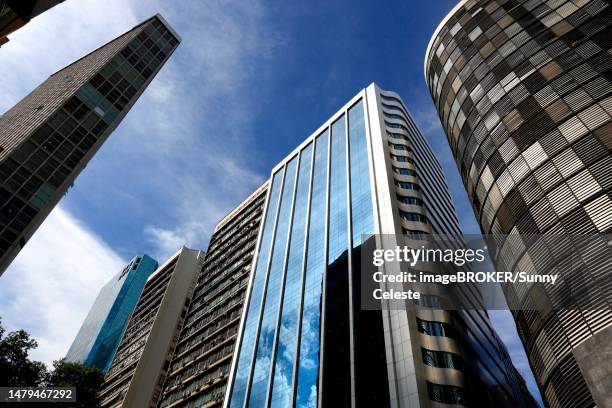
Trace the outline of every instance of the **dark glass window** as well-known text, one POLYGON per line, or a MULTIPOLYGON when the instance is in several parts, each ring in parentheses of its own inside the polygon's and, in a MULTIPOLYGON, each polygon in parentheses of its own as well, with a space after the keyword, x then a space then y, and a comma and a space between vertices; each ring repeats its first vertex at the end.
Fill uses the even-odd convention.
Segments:
POLYGON ((423 363, 427 365, 432 367, 445 368, 450 368, 460 370, 462 370, 462 364, 461 357, 458 355, 453 353, 442 351, 429 350, 424 348, 421 348, 422 351, 423 363))
POLYGON ((391 154, 391 158, 399 162, 403 162, 412 163, 414 164, 414 160, 413 159, 406 156, 395 155, 391 154))
POLYGON ((397 194, 397 200, 402 203, 405 204, 412 205, 416 205, 423 206, 424 202, 420 199, 415 197, 408 197, 397 194))
POLYGON ((393 168, 394 172, 395 172, 402 175, 407 175, 416 177, 417 175, 417 174, 414 170, 406 168, 400 168, 393 166, 393 168))
POLYGON ((449 385, 443 385, 427 382, 429 398, 433 401, 449 404, 456 404, 467 405, 467 401, 464 389, 460 387, 449 385))
POLYGON ((405 145, 392 143, 389 143, 389 147, 394 148, 392 149, 407 151, 411 151, 413 150, 409 147, 405 145))
POLYGON ((414 222, 418 222, 427 223, 427 220, 425 216, 419 213, 407 212, 400 210, 400 215, 403 219, 414 222))
POLYGON ((409 132, 409 130, 407 127, 400 124, 385 122, 385 125, 390 128, 399 129, 409 132))
POLYGON ((419 332, 432 336, 440 336, 452 338, 455 338, 454 328, 448 323, 439 322, 435 321, 431 321, 423 320, 417 317, 417 324, 419 332))
POLYGON ((396 186, 401 188, 403 189, 420 191, 420 187, 416 184, 410 182, 406 182, 398 181, 396 179, 395 184, 396 186))

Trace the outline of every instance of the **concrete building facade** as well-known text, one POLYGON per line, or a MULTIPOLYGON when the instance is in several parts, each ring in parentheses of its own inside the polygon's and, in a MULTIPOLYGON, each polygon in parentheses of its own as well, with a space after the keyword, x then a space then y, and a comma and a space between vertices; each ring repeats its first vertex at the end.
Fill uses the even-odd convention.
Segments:
POLYGON ((105 408, 110 407, 156 407, 161 396, 161 392, 187 311, 197 276, 202 264, 204 255, 201 251, 188 249, 183 247, 174 254, 149 277, 108 371, 100 394, 101 406, 105 408))
POLYGON ((179 44, 180 38, 160 15, 156 15, 55 73, 18 103, 0 117, 0 275, 4 271, 67 191, 78 175, 125 116, 179 44))

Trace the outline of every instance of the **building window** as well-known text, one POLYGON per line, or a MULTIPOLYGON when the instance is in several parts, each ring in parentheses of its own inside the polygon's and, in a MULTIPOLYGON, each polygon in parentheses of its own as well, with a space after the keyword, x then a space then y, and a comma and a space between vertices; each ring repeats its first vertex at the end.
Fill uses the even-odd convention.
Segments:
POLYGON ((416 184, 410 182, 406 182, 400 181, 394 180, 396 186, 403 189, 410 190, 420 191, 420 187, 416 184))
POLYGON ((394 102, 402 106, 403 108, 403 106, 402 102, 398 99, 394 97, 383 95, 381 93, 381 98, 382 100, 390 102, 394 102))
POLYGON ((402 233, 406 235, 410 236, 411 239, 422 240, 423 238, 424 240, 426 235, 429 235, 429 233, 424 231, 402 228, 402 233))
POLYGON ((417 173, 413 170, 406 168, 400 168, 393 166, 393 168, 394 172, 395 172, 402 175, 407 175, 415 177, 417 176, 417 173))
POLYGON ((393 160, 400 162, 404 162, 413 164, 415 163, 413 159, 406 156, 403 156, 391 154, 392 155, 390 155, 393 160))
MULTIPOLYGON (((425 294, 421 294, 421 296, 419 299, 415 299, 414 303, 419 306, 425 308, 440 308, 441 304, 440 297, 433 295, 425 294)), ((419 232, 421 231, 416 231, 412 230, 415 232, 419 232)))
POLYGON ((389 147, 390 147, 396 150, 409 151, 409 152, 413 150, 409 147, 405 145, 392 143, 389 143, 389 147))
POLYGON ((406 120, 401 116, 396 114, 392 114, 388 113, 385 112, 384 114, 386 118, 398 120, 406 120))
POLYGON ((409 129, 401 124, 391 123, 385 121, 385 125, 390 128, 403 130, 407 132, 409 132, 409 129))
POLYGON ((415 205, 424 206, 424 202, 420 199, 415 197, 408 197, 397 194, 397 200, 402 203, 404 204, 411 205, 415 205))
POLYGON ((460 387, 449 385, 443 385, 427 382, 429 398, 433 401, 450 404, 456 404, 467 405, 467 402, 464 389, 460 387))
POLYGON ((408 137, 404 135, 397 133, 387 132, 388 137, 394 139, 400 139, 402 140, 409 141, 408 137))
POLYGON ((400 216, 404 219, 409 221, 416 222, 427 223, 427 218, 423 215, 418 213, 408 212, 400 210, 400 216))
POLYGON ((386 109, 400 111, 398 112, 404 113, 402 110, 402 108, 398 106, 392 105, 382 102, 382 106, 386 109))
POLYGON ((421 347, 422 352, 423 362, 424 364, 432 367, 443 368, 450 368, 460 370, 462 370, 462 362, 460 356, 451 352, 429 350, 421 347))
POLYGON ((417 324, 419 332, 432 336, 439 336, 451 338, 455 339, 455 335, 453 327, 448 323, 439 322, 435 321, 431 321, 423 320, 417 317, 417 324))

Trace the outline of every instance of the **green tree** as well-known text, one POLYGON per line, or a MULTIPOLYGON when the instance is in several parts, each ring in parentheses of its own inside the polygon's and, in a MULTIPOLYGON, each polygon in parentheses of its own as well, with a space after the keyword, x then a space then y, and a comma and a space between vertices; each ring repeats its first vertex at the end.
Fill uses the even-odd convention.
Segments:
MULTIPOLYGON (((104 379, 104 375, 100 369, 82 364, 68 362, 63 359, 53 362, 53 372, 49 373, 42 362, 32 361, 28 358, 29 352, 38 346, 37 342, 24 330, 13 331, 4 336, 5 332, 0 317, 0 386, 23 387, 75 387, 77 403, 58 403, 45 406, 89 408, 99 407, 97 392, 101 389, 104 379)), ((39 408, 43 406, 39 403, 20 403, 19 407, 30 407, 39 408)))
POLYGON ((48 374, 45 366, 42 362, 32 361, 27 357, 30 350, 35 349, 38 345, 36 341, 24 330, 13 331, 4 336, 5 331, 0 318, 0 386, 37 386, 44 385, 48 374))
POLYGON ((99 401, 97 393, 101 388, 104 380, 104 374, 99 368, 77 363, 69 362, 63 359, 53 362, 53 370, 49 376, 48 382, 48 386, 57 387, 75 387, 77 403, 72 403, 60 404, 63 406, 91 408, 99 407, 99 401))

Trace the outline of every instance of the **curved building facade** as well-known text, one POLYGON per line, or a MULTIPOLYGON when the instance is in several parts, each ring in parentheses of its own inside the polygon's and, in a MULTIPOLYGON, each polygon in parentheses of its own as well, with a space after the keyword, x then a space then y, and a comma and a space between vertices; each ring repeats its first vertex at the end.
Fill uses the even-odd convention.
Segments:
POLYGON ((506 298, 519 307, 513 313, 523 342, 543 395, 551 407, 612 406, 612 395, 601 386, 612 371, 609 361, 612 341, 611 278, 611 248, 605 235, 612 231, 612 57, 612 9, 610 2, 601 0, 509 0, 472 0, 460 2, 444 19, 432 37, 425 56, 425 77, 483 234, 489 234, 498 270, 524 270, 541 273, 555 270, 562 273, 579 272, 580 279, 567 280, 574 285, 587 285, 583 296, 576 296, 565 287, 533 286, 525 292, 511 285, 504 287, 506 298), (541 239, 527 240, 527 236, 556 237, 552 246, 541 239), (535 304, 542 293, 551 302, 546 308, 535 304), (577 236, 593 236, 588 245, 581 245, 577 236), (568 253, 572 262, 568 267, 568 253))

